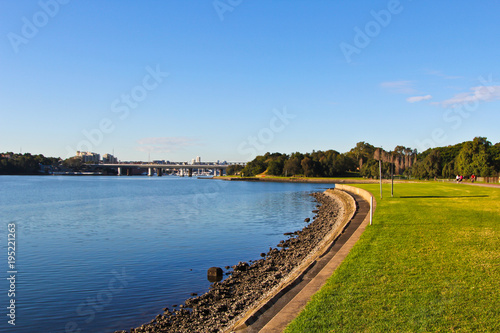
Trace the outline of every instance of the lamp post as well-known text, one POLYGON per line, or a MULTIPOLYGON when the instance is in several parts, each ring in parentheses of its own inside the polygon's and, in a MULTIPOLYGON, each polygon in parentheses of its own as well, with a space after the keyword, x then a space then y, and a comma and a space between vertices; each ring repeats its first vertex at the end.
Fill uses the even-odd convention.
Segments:
POLYGON ((379 160, 379 170, 380 188, 380 197, 382 200, 383 195, 382 194, 382 159, 383 151, 382 146, 375 151, 375 155, 374 158, 379 160))

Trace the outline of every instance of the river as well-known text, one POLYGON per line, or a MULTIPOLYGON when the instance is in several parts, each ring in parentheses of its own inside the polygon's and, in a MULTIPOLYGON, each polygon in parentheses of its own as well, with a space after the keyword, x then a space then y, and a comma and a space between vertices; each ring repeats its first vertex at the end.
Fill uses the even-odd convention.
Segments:
POLYGON ((4 312, 0 325, 0 332, 111 332, 138 326, 153 319, 165 307, 180 304, 193 293, 201 294, 208 290, 210 283, 206 277, 207 269, 212 266, 222 267, 235 265, 240 261, 255 260, 284 238, 283 233, 302 229, 306 217, 312 218, 315 204, 309 193, 324 190, 327 184, 238 182, 174 177, 147 177, 0 176, 1 251, 2 275, 8 278, 7 236, 9 225, 15 225, 15 297, 7 296, 11 284, 5 277, 0 284, 0 304, 4 312), (15 299, 15 328, 8 323, 8 305, 15 299))

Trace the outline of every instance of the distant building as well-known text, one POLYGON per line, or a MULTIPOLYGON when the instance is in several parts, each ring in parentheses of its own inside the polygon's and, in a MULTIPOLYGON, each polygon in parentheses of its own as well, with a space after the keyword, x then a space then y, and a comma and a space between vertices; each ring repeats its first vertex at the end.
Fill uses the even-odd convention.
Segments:
POLYGON ((117 158, 110 154, 104 154, 102 158, 103 163, 108 164, 117 164, 118 162, 117 158))
POLYGON ((92 153, 94 152, 89 152, 77 151, 76 153, 76 157, 80 157, 81 158, 83 163, 86 163, 91 162, 97 164, 99 163, 100 159, 100 154, 92 153))
POLYGON ((201 158, 202 157, 198 156, 196 158, 196 163, 199 163, 197 164, 201 163, 201 158))

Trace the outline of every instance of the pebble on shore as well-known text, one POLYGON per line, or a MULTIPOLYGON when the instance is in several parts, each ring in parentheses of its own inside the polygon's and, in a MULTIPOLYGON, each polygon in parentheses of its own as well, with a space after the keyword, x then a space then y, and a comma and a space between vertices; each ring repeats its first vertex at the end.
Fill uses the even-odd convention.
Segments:
MULTIPOLYGON (((283 249, 270 248, 268 252, 259 254, 264 258, 255 261, 250 265, 243 261, 232 267, 233 271, 224 281, 212 283, 209 291, 202 295, 189 298, 178 310, 166 311, 163 315, 159 315, 150 322, 129 331, 134 333, 157 332, 219 332, 225 329, 233 319, 241 315, 264 294, 280 283, 319 243, 324 235, 333 228, 338 218, 343 212, 343 207, 322 192, 312 194, 320 206, 315 219, 301 230, 290 234, 297 235, 277 244, 283 249)), ((310 218, 306 218, 304 222, 309 222, 310 218)), ((122 333, 127 331, 116 331, 122 333)))

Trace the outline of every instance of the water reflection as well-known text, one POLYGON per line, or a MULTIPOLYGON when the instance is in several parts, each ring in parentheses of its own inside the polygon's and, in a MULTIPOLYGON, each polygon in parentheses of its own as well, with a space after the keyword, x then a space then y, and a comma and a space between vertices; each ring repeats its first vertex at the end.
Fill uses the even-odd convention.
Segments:
MULTIPOLYGON (((312 191, 325 186, 320 184, 254 183, 211 181, 172 177, 151 178, 131 177, 28 177, 0 176, 0 212, 17 224, 20 251, 19 259, 23 266, 22 292, 15 301, 25 305, 16 332, 65 332, 65 326, 70 319, 84 332, 100 333, 135 327, 149 321, 168 304, 182 304, 193 293, 201 294, 207 291, 211 283, 222 281, 222 276, 207 276, 207 268, 232 266, 239 262, 259 259, 260 254, 277 245, 285 233, 301 229, 304 225, 304 218, 312 218, 315 204, 308 195, 312 191), (91 321, 85 312, 87 299, 94 299, 107 290, 115 277, 112 272, 125 270, 132 279, 122 293, 117 293, 104 305, 100 305, 91 321), (50 297, 46 296, 46 290, 51 290, 50 297)), ((0 260, 7 261, 5 243, 0 246, 0 260)), ((9 331, 5 321, 0 321, 0 332, 9 331)), ((0 282, 1 290, 8 290, 5 280, 0 282)))

